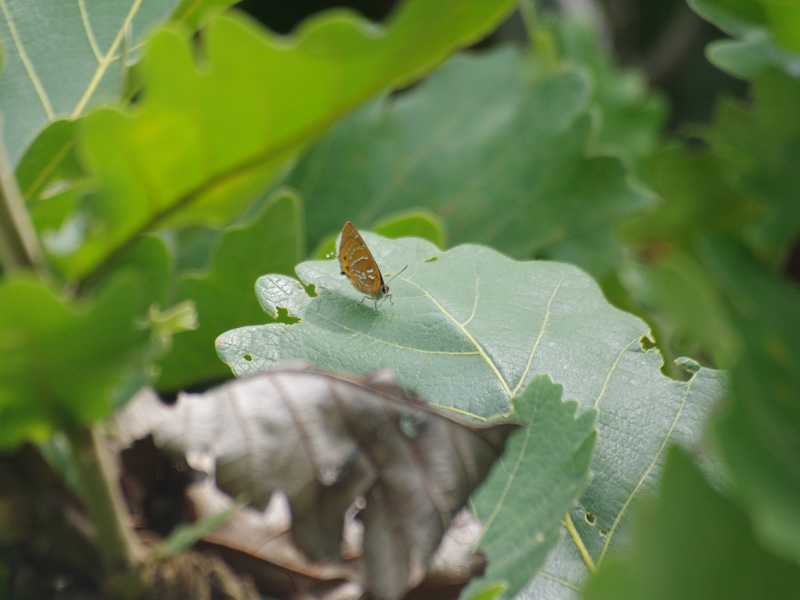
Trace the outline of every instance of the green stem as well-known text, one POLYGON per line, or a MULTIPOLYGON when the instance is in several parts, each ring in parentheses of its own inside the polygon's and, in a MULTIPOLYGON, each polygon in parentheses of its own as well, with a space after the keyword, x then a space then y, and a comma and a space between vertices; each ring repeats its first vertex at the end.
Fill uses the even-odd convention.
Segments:
POLYGON ((552 32, 547 29, 542 23, 536 4, 536 0, 522 0, 519 5, 520 12, 532 51, 535 53, 539 63, 548 69, 553 70, 558 66, 559 59, 558 52, 552 32))
POLYGON ((72 438, 80 476, 83 499, 96 530, 96 537, 109 587, 115 597, 126 598, 138 598, 147 588, 143 566, 145 551, 128 522, 128 512, 118 483, 117 470, 103 432, 96 426, 79 432, 72 438))
MULTIPOLYGON (((34 270, 41 270, 45 264, 42 252, 35 229, 31 220, 3 144, 0 141, 0 260, 7 271, 34 270)), ((2 129, 0 125, 0 139, 2 134, 2 129)))

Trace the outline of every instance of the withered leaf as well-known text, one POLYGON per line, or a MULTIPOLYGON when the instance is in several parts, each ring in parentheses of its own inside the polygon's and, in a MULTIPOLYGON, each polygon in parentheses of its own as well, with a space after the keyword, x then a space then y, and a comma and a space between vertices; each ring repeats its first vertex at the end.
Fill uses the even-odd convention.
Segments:
POLYGON ((183 394, 173 407, 149 407, 144 413, 132 406, 122 422, 132 437, 140 437, 151 432, 157 445, 174 452, 209 451, 216 459, 216 485, 231 495, 245 494, 253 506, 264 509, 277 489, 287 495, 292 515, 292 535, 298 547, 314 560, 339 556, 346 510, 355 503, 364 526, 363 553, 368 588, 377 598, 398 599, 423 579, 430 560, 455 514, 463 507, 471 491, 482 482, 516 425, 509 422, 476 428, 434 411, 419 399, 404 393, 383 371, 366 378, 321 373, 297 366, 273 370, 229 383, 201 395, 183 394))

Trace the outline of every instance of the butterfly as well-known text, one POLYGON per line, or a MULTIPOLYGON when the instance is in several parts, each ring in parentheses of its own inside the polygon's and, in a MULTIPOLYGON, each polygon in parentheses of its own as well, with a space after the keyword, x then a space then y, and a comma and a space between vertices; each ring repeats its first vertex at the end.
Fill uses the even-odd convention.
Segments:
POLYGON ((365 242, 353 224, 349 220, 343 227, 337 256, 340 264, 341 273, 347 276, 353 286, 359 291, 372 298, 375 303, 375 311, 377 311, 379 300, 390 299, 389 288, 385 282, 377 264, 365 242))

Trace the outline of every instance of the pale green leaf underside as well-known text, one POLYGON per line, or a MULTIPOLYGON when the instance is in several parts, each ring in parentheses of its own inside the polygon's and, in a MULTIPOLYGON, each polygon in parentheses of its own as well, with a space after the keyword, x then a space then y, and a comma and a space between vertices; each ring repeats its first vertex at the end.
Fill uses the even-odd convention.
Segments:
POLYGON ((338 260, 313 261, 300 264, 296 270, 302 282, 315 285, 319 296, 311 299, 284 277, 262 276, 257 285, 259 300, 269 313, 286 306, 303 319, 300 324, 241 328, 224 334, 218 341, 218 352, 239 376, 264 369, 283 359, 308 359, 319 365, 363 373, 389 365, 397 371, 401 382, 436 403, 485 418, 508 411, 509 399, 522 392, 535 373, 548 373, 565 385, 566 396, 597 398, 603 394, 609 373, 628 350, 639 348, 638 341, 648 330, 643 322, 608 305, 594 281, 575 267, 553 262, 516 262, 486 247, 464 245, 445 252, 424 241, 412 237, 393 241, 363 233, 386 278, 409 265, 391 284, 392 299, 383 303, 376 315, 371 300, 358 305, 363 296, 340 273, 338 260))
POLYGON ((284 307, 301 318, 300 324, 241 327, 217 338, 217 351, 238 376, 260 371, 281 361, 301 359, 322 367, 362 373, 389 366, 397 372, 400 383, 440 406, 484 418, 507 411, 510 399, 522 393, 537 374, 545 372, 564 387, 564 397, 578 399, 581 410, 598 409, 598 437, 592 464, 594 479, 571 518, 575 525, 574 534, 564 536, 533 585, 548 588, 539 597, 574 597, 588 572, 587 561, 598 563, 627 532, 627 509, 634 496, 651 487, 659 475, 665 449, 672 440, 691 445, 697 438, 709 409, 722 393, 722 374, 701 368, 689 382, 677 382, 660 374, 661 358, 657 351, 643 351, 639 340, 649 332, 644 322, 609 305, 592 279, 574 267, 554 262, 516 262, 486 247, 464 245, 445 252, 413 237, 392 241, 362 232, 385 276, 409 268, 390 283, 393 305, 387 300, 376 315, 369 300, 360 305, 361 296, 340 273, 337 260, 301 263, 296 270, 303 284, 314 284, 318 297, 309 297, 300 282, 284 276, 262 276, 257 285, 259 300, 268 313, 284 307), (597 516, 594 526, 585 521, 587 509, 597 516))
POLYGON ((81 114, 87 105, 111 98, 118 94, 123 67, 121 59, 130 60, 150 27, 164 20, 176 4, 178 0, 82 0, 63 2, 48 0, 0 0, 0 37, 3 47, 3 68, 0 74, 0 107, 4 113, 3 138, 12 162, 16 162, 31 139, 48 123, 60 117, 74 117, 81 114))

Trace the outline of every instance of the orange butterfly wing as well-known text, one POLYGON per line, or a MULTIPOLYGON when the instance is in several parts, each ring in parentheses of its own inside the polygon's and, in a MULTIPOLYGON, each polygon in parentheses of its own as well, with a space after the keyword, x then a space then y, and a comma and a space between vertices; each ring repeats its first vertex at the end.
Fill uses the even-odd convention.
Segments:
POLYGON ((359 291, 370 296, 376 300, 382 298, 390 290, 385 283, 379 268, 365 242, 352 223, 348 221, 344 226, 342 231, 338 254, 342 274, 346 275, 354 287, 359 291))

